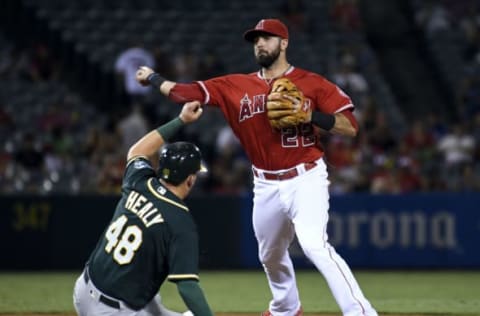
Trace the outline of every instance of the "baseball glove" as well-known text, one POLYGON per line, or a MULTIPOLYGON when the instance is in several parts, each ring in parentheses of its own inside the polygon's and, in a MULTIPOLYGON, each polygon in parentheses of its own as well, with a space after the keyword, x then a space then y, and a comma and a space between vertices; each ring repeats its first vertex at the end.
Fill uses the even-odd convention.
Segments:
POLYGON ((303 94, 292 81, 287 78, 280 78, 274 81, 271 91, 267 98, 267 116, 272 127, 276 129, 281 129, 285 127, 290 127, 305 123, 310 121, 312 111, 309 104, 305 102, 305 99, 303 94))

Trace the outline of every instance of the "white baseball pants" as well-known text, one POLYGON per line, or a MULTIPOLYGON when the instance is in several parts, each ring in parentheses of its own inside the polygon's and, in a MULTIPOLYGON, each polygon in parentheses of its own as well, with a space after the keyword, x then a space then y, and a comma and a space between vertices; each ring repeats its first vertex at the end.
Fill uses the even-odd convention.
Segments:
POLYGON ((320 159, 317 166, 307 171, 303 168, 298 168, 300 175, 287 180, 266 180, 258 177, 254 177, 253 225, 259 248, 259 258, 264 268, 273 297, 270 303, 269 310, 275 316, 293 316, 301 306, 293 266, 288 249, 296 234, 299 243, 305 254, 322 274, 326 280, 332 293, 344 316, 377 316, 376 312, 363 294, 349 267, 328 242, 327 229, 329 202, 327 171, 324 161, 320 159))

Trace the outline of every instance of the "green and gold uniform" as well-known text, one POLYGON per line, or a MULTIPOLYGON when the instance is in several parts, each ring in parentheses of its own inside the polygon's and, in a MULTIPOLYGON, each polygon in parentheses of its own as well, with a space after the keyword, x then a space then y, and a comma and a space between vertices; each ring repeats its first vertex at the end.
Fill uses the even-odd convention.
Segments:
POLYGON ((182 280, 198 280, 198 238, 196 226, 188 208, 183 201, 163 186, 158 179, 156 174, 149 161, 142 157, 134 157, 127 165, 122 186, 122 196, 116 207, 115 212, 111 221, 90 257, 87 264, 88 273, 91 280, 96 287, 107 296, 118 299, 131 309, 138 310, 143 308, 154 298, 163 282, 167 279, 174 282, 182 280))

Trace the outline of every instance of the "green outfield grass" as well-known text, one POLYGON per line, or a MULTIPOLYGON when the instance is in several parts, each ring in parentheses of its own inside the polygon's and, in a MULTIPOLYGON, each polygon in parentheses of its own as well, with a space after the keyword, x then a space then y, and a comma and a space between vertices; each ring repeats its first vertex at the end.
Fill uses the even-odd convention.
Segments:
MULTIPOLYGON (((447 271, 421 272, 398 271, 390 272, 363 271, 354 273, 366 295, 380 313, 415 313, 445 315, 480 315, 480 272, 447 271)), ((80 272, 41 273, 37 272, 26 273, 0 272, 0 313, 26 313, 31 312, 50 313, 73 313, 72 290, 76 277, 80 272)), ((236 272, 220 272, 206 271, 201 274, 201 284, 214 311, 219 312, 258 312, 265 309, 270 298, 268 287, 262 271, 236 272)), ((339 313, 338 308, 321 275, 312 271, 298 271, 297 276, 302 302, 305 312, 324 312, 339 313)), ((167 306, 175 310, 183 311, 185 308, 178 295, 175 286, 167 282, 161 292, 163 299, 167 306)))

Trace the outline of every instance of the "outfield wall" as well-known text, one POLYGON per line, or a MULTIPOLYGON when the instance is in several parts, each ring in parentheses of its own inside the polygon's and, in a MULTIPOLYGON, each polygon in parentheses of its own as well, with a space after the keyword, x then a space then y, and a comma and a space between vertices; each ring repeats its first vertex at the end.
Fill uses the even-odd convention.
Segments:
MULTIPOLYGON (((465 194, 440 193, 436 194, 383 195, 355 194, 331 197, 330 220, 328 230, 330 242, 351 266, 367 268, 480 268, 480 194, 465 194)), ((290 250, 297 267, 314 267, 305 257, 296 240, 290 250)), ((247 265, 256 265, 256 258, 249 257, 247 265)), ((249 241, 247 248, 255 248, 254 241, 249 241)))
MULTIPOLYGON (((328 229, 331 242, 352 267, 371 268, 480 268, 480 194, 445 194, 380 195, 354 194, 331 197, 330 225, 328 229)), ((0 213, 0 269, 76 269, 82 267, 110 218, 116 202, 116 196, 87 196, 79 197, 65 196, 41 197, 9 196, 0 198, 2 209, 0 213)), ((261 268, 257 259, 257 249, 251 224, 251 197, 210 196, 189 198, 187 202, 197 222, 200 236, 200 265, 204 269, 261 268)), ((308 268, 313 266, 304 256, 298 244, 294 242, 290 250, 296 266, 308 268)))

